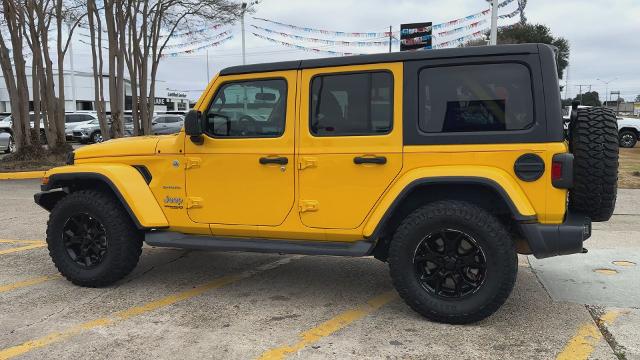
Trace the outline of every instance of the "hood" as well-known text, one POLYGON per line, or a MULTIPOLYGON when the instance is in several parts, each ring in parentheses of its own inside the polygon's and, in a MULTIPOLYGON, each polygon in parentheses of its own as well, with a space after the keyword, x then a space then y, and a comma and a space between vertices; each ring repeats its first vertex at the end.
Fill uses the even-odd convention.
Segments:
POLYGON ((145 136, 143 137, 132 137, 115 139, 96 144, 85 146, 74 151, 76 160, 86 158, 106 157, 129 156, 151 155, 155 154, 156 146, 160 138, 157 136, 145 136))
POLYGON ((618 120, 618 127, 620 128, 623 126, 631 126, 640 129, 640 119, 632 118, 621 118, 619 119, 618 120))

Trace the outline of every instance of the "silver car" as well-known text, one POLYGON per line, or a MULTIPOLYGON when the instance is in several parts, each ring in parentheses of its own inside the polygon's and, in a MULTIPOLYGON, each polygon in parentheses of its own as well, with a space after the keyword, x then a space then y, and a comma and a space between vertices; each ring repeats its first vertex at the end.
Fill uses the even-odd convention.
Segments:
POLYGON ((7 153, 11 153, 15 151, 15 144, 12 137, 10 133, 6 132, 0 132, 0 152, 7 153))
POLYGON ((180 132, 183 126, 184 122, 184 116, 180 115, 167 114, 155 116, 152 120, 152 133, 155 135, 172 134, 180 132))

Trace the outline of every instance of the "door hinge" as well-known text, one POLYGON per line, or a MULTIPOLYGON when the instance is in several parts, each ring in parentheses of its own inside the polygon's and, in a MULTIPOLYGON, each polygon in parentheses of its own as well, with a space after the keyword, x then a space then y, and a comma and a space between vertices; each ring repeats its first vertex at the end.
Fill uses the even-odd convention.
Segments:
POLYGON ((185 169, 190 169, 200 167, 201 159, 199 158, 187 158, 185 164, 185 169))
POLYGON ((311 212, 318 211, 319 207, 319 202, 315 200, 302 200, 299 205, 299 212, 311 212))
POLYGON ((188 209, 197 208, 201 208, 202 206, 203 201, 202 198, 198 197, 190 197, 187 199, 187 203, 186 208, 188 209))
POLYGON ((307 168, 316 167, 317 167, 317 159, 313 157, 302 157, 299 163, 298 164, 298 168, 299 170, 303 170, 307 168))

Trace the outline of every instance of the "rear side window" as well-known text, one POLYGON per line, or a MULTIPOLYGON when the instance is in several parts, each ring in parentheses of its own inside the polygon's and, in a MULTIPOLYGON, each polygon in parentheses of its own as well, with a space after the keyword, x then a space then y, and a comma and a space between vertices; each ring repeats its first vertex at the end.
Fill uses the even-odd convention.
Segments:
POLYGON ((393 77, 389 72, 368 72, 366 73, 356 73, 332 75, 323 75, 314 77, 311 86, 310 130, 313 135, 318 136, 380 135, 390 133, 392 126, 393 108, 392 99, 393 77))
POLYGON ((530 71, 526 66, 516 63, 469 65, 426 68, 419 71, 419 128, 426 133, 509 131, 526 129, 533 125, 534 119, 530 71))

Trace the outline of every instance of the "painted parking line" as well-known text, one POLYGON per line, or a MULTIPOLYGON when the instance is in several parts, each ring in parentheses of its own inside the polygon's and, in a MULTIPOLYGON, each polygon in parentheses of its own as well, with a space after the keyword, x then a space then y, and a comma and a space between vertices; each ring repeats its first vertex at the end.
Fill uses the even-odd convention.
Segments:
POLYGON ((22 172, 6 172, 0 173, 0 180, 9 180, 30 179, 39 179, 44 177, 45 171, 24 171, 22 172))
POLYGON ((299 334, 300 341, 292 345, 287 345, 271 349, 264 352, 258 359, 269 360, 283 359, 287 356, 296 352, 328 336, 358 320, 363 318, 390 302, 398 298, 396 291, 389 291, 375 297, 354 309, 348 310, 328 320, 317 326, 299 334))
MULTIPOLYGON (((571 338, 560 354, 555 358, 558 360, 586 360, 594 352, 595 347, 602 338, 602 334, 595 323, 590 322, 582 325, 579 329, 575 336, 571 338)), ((609 311, 601 316, 600 320, 606 325, 613 323, 620 314, 622 313, 618 311, 609 311)))
POLYGON ((108 316, 76 325, 60 331, 51 333, 40 338, 0 350, 0 360, 8 359, 19 356, 50 344, 60 342, 77 335, 85 331, 114 324, 131 318, 140 315, 169 306, 202 294, 208 291, 226 286, 238 281, 278 267, 284 265, 302 256, 292 256, 259 266, 254 269, 221 277, 209 282, 182 292, 176 293, 145 304, 120 311, 108 316))
POLYGON ((61 277, 58 273, 53 275, 50 275, 38 277, 33 278, 22 281, 4 285, 0 285, 0 293, 11 291, 17 289, 36 285, 52 280, 57 279, 61 277))
POLYGON ((15 247, 7 249, 0 250, 0 255, 14 253, 29 250, 40 248, 47 246, 46 242, 39 240, 20 240, 4 239, 0 239, 0 243, 5 244, 20 244, 24 246, 15 247))

